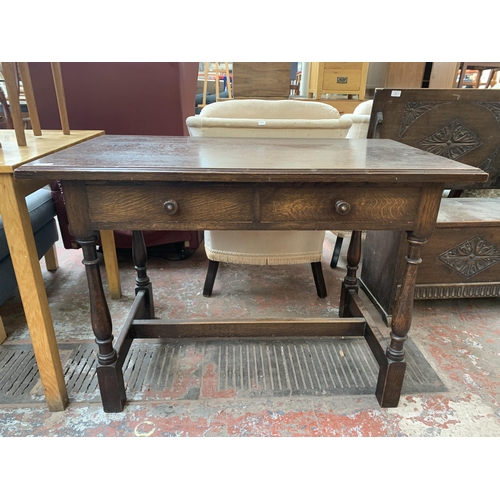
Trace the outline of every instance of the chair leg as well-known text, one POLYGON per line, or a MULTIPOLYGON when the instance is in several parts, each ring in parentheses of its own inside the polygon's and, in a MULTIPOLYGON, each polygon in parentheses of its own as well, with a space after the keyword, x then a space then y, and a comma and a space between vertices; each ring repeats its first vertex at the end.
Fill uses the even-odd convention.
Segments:
POLYGON ((312 262, 311 264, 314 280, 316 287, 318 297, 323 298, 327 297, 327 292, 322 269, 321 262, 312 262))
POLYGON ((57 253, 55 243, 47 252, 44 257, 46 265, 47 270, 52 272, 57 270, 59 266, 58 261, 57 253))
POLYGON ((219 265, 219 261, 214 261, 209 259, 209 264, 205 282, 203 290, 203 295, 206 297, 210 297, 212 292, 213 287, 219 265))
POLYGON ((336 268, 339 258, 343 241, 344 238, 341 237, 337 237, 336 240, 334 249, 330 265, 331 268, 336 268))
POLYGON ((0 319, 0 344, 4 342, 7 338, 7 337, 4 325, 1 316, 0 319))

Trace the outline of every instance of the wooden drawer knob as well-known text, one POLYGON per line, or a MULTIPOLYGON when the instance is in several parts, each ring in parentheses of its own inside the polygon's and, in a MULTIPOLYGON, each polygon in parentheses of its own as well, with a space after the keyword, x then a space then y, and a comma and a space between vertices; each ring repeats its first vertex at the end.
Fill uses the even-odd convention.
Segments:
POLYGON ((178 205, 176 201, 174 200, 169 200, 164 203, 163 207, 166 213, 170 215, 174 215, 178 210, 178 205))
POLYGON ((345 215, 349 212, 351 208, 349 203, 341 200, 340 200, 335 203, 335 208, 336 212, 340 215, 345 215))

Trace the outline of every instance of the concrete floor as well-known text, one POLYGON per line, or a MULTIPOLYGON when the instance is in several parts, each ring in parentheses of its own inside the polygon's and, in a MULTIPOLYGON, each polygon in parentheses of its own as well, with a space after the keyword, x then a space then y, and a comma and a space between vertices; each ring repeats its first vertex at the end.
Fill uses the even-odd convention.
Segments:
MULTIPOLYGON (((373 394, 328 396, 314 395, 271 397, 235 397, 221 392, 191 400, 171 398, 161 400, 129 402, 121 414, 105 414, 98 401, 71 401, 65 412, 49 413, 43 400, 20 404, 0 402, 0 437, 42 436, 244 436, 333 437, 337 436, 486 437, 500 436, 500 336, 499 299, 456 300, 415 302, 413 322, 410 337, 445 386, 442 392, 407 394, 402 396, 398 408, 382 409, 373 394)), ((327 317, 337 313, 339 293, 338 288, 345 271, 345 243, 338 270, 328 267, 335 237, 328 232, 324 247, 323 268, 329 293, 326 299, 317 298, 309 265, 271 267, 221 265, 212 298, 204 298, 201 293, 207 266, 203 245, 187 260, 174 262, 161 258, 150 258, 148 270, 154 289, 156 316, 164 318, 267 318, 327 317)), ((93 341, 89 318, 86 282, 80 251, 65 250, 58 242, 59 269, 54 273, 47 272, 41 261, 58 343, 93 341)), ((0 307, 8 338, 0 348, 30 343, 19 297, 17 293, 0 307)), ((124 297, 117 301, 108 300, 115 328, 120 326, 133 299, 134 276, 132 260, 127 256, 119 256, 124 297)), ((380 320, 380 329, 387 337, 388 331, 380 320)), ((106 290, 106 276, 103 268, 103 279, 106 290)))

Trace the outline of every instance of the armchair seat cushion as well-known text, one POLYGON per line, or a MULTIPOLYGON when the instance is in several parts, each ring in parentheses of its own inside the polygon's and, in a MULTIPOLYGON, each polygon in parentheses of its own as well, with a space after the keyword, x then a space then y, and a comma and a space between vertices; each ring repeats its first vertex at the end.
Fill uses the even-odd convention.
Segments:
POLYGON ((311 263, 321 261, 323 242, 326 231, 281 231, 277 230, 263 231, 236 231, 212 230, 204 232, 205 250, 208 258, 215 261, 241 264, 260 265, 277 265, 311 263))

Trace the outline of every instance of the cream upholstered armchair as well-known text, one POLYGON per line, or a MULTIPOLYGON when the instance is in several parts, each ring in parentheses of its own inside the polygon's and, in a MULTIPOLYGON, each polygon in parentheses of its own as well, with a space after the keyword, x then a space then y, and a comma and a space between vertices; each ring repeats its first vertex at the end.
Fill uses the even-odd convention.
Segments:
MULTIPOLYGON (((271 101, 255 99, 217 102, 203 108, 199 115, 186 118, 186 122, 190 135, 194 137, 311 138, 345 138, 352 124, 350 119, 340 117, 339 111, 329 105, 322 103, 288 100, 271 101)), ((325 231, 237 231, 211 230, 205 232, 205 248, 209 262, 209 266, 202 295, 207 297, 211 295, 218 268, 220 262, 260 265, 295 264, 311 263, 312 270, 318 296, 323 298, 327 295, 321 264, 322 251, 325 231)))
POLYGON ((341 115, 345 118, 351 119, 353 123, 347 134, 346 138, 350 139, 355 138, 367 138, 368 129, 370 120, 371 113, 373 105, 373 100, 369 100, 361 103, 355 108, 352 114, 347 114, 341 115))
MULTIPOLYGON (((361 103, 355 108, 352 114, 343 114, 343 118, 351 119, 353 123, 346 137, 348 139, 367 138, 367 136, 370 119, 373 104, 373 100, 369 100, 361 103)), ((336 238, 334 249, 330 265, 331 268, 336 268, 344 239, 349 233, 344 231, 340 232, 334 231, 336 238)))

